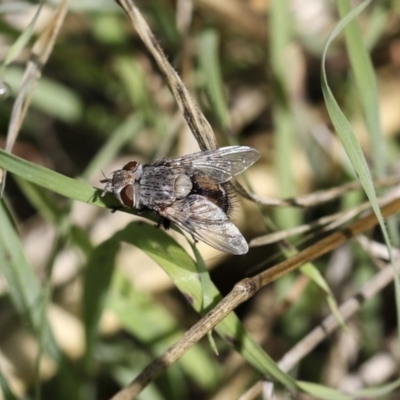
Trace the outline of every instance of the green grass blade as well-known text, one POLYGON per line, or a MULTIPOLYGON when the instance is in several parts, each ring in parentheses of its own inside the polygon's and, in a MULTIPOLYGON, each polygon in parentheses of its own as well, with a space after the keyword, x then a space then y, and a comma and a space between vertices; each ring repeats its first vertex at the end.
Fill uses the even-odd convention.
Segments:
POLYGON ((216 116, 221 127, 227 132, 230 128, 230 115, 228 110, 224 93, 224 88, 218 52, 219 48, 219 38, 215 30, 207 29, 199 35, 199 58, 202 70, 203 78, 203 83, 206 87, 210 99, 213 112, 216 116))
MULTIPOLYGON (((359 98, 361 103, 368 133, 371 143, 371 149, 374 162, 374 168, 376 177, 382 177, 385 172, 387 159, 385 155, 384 142, 382 135, 378 100, 379 100, 376 78, 371 60, 363 40, 359 24, 356 19, 352 19, 345 26, 344 31, 348 52, 358 91, 363 94, 359 98)), ((349 0, 342 0, 337 3, 341 17, 345 17, 350 12, 352 8, 349 0)), ((371 1, 365 1, 366 5, 371 1)))
POLYGON ((360 145, 354 133, 350 124, 341 110, 328 84, 325 68, 326 55, 329 46, 333 40, 341 31, 346 25, 350 21, 360 14, 369 2, 363 2, 349 13, 346 17, 342 19, 331 34, 324 50, 322 62, 322 88, 327 109, 332 122, 338 134, 346 152, 359 179, 376 215, 388 246, 390 246, 390 242, 387 233, 385 225, 381 214, 369 169, 360 145))
MULTIPOLYGON (((378 203, 373 183, 369 169, 360 145, 355 134, 350 124, 341 110, 328 84, 325 68, 326 55, 329 46, 336 36, 344 29, 346 25, 360 14, 370 2, 365 0, 345 16, 338 24, 330 35, 323 53, 321 73, 322 77, 322 88, 327 109, 333 124, 362 186, 371 204, 371 206, 376 216, 383 234, 385 242, 387 246, 392 266, 394 265, 393 260, 390 240, 378 203)), ((400 277, 396 268, 394 272, 395 280, 396 301, 397 309, 397 320, 400 321, 400 277)), ((399 341, 400 339, 400 330, 399 332, 399 341)))
POLYGON ((49 169, 30 162, 6 152, 0 149, 0 167, 28 181, 52 191, 73 200, 77 200, 102 207, 106 207, 106 203, 109 207, 118 206, 117 201, 113 201, 113 196, 100 197, 101 191, 86 184, 58 173, 49 169))
POLYGON ((35 13, 31 21, 27 27, 20 35, 14 43, 8 50, 1 68, 4 72, 4 68, 16 59, 18 56, 26 46, 32 36, 34 27, 36 23, 41 11, 44 4, 44 0, 41 0, 35 13))
MULTIPOLYGON (((291 105, 289 81, 292 73, 291 65, 287 61, 288 47, 292 38, 293 30, 293 26, 291 23, 291 16, 288 2, 277 0, 271 1, 271 9, 269 22, 270 26, 270 61, 274 79, 275 91, 275 100, 273 104, 272 113, 275 141, 274 162, 277 173, 277 183, 280 197, 287 198, 296 196, 296 184, 294 176, 293 154, 296 150, 297 145, 295 113, 291 105)), ((299 211, 293 208, 278 208, 274 211, 277 226, 281 229, 285 229, 302 224, 299 211)))
POLYGON ((1 393, 4 399, 5 400, 18 400, 18 398, 12 391, 6 377, 0 369, 0 383, 1 393))
POLYGON ((46 339, 44 343, 46 351, 56 361, 59 357, 59 351, 48 323, 43 324, 43 316, 42 312, 43 304, 46 295, 33 271, 32 267, 29 263, 26 257, 20 240, 5 206, 4 201, 0 201, 0 257, 1 261, 0 265, 0 269, 8 284, 9 293, 12 301, 21 316, 28 321, 30 326, 39 339, 43 335, 46 339))

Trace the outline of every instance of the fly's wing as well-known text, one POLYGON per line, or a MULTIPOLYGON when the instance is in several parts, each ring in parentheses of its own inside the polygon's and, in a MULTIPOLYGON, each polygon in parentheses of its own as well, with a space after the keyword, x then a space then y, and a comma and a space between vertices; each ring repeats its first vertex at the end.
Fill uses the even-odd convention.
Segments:
POLYGON ((229 181, 233 177, 239 174, 249 167, 259 159, 260 155, 257 150, 246 146, 229 146, 213 150, 209 150, 191 154, 179 158, 163 160, 169 166, 184 173, 190 173, 198 170, 202 171, 212 178, 217 183, 223 183, 229 181))
POLYGON ((248 252, 248 244, 236 226, 231 222, 223 211, 213 203, 199 195, 191 195, 186 198, 175 202, 170 206, 161 211, 160 214, 173 222, 181 228, 189 233, 197 239, 223 252, 234 254, 244 254, 248 252))

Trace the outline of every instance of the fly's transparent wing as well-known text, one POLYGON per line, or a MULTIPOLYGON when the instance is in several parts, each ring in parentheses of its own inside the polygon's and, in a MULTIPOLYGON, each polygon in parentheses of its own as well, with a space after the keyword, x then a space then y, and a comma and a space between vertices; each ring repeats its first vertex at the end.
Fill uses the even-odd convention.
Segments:
POLYGON ((239 174, 249 167, 259 159, 260 155, 257 150, 246 146, 229 146, 213 150, 209 150, 201 152, 190 154, 179 158, 163 160, 162 162, 166 162, 168 166, 186 173, 198 170, 202 171, 215 180, 216 183, 223 183, 229 181, 233 177, 239 174))
POLYGON ((162 216, 172 221, 182 229, 193 235, 197 239, 223 252, 234 254, 244 254, 248 252, 248 244, 236 226, 231 222, 223 211, 213 203, 199 195, 190 195, 187 198, 177 201, 160 212, 162 216))

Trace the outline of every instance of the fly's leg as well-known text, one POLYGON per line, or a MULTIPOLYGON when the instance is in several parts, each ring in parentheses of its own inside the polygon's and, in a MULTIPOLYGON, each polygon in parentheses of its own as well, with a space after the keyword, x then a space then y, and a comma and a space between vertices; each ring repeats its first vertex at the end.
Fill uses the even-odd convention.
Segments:
POLYGON ((156 225, 157 228, 159 228, 162 226, 165 230, 169 230, 171 225, 171 223, 169 219, 160 215, 160 210, 157 208, 155 208, 151 210, 154 214, 155 213, 158 217, 159 215, 159 219, 156 225))
POLYGON ((199 241, 194 235, 191 235, 194 243, 196 245, 199 241))
POLYGON ((169 230, 171 225, 171 224, 170 220, 164 217, 161 217, 157 224, 157 227, 164 226, 162 227, 166 230, 169 230))

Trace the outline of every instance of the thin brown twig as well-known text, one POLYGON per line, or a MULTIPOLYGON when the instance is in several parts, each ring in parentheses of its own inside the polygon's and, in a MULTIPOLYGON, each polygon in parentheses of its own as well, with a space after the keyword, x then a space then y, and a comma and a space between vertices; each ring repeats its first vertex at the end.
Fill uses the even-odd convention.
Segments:
MULTIPOLYGON (((202 338, 240 304, 252 297, 260 288, 276 280, 282 276, 319 257, 331 251, 355 236, 371 228, 377 224, 376 216, 372 213, 352 223, 349 227, 335 232, 317 242, 294 256, 259 274, 251 278, 247 278, 237 283, 228 295, 190 329, 172 346, 160 357, 146 367, 132 383, 117 393, 111 400, 134 400, 142 390, 182 356, 190 348, 202 338)), ((396 213, 400 210, 400 197, 381 208, 383 218, 396 213)))

